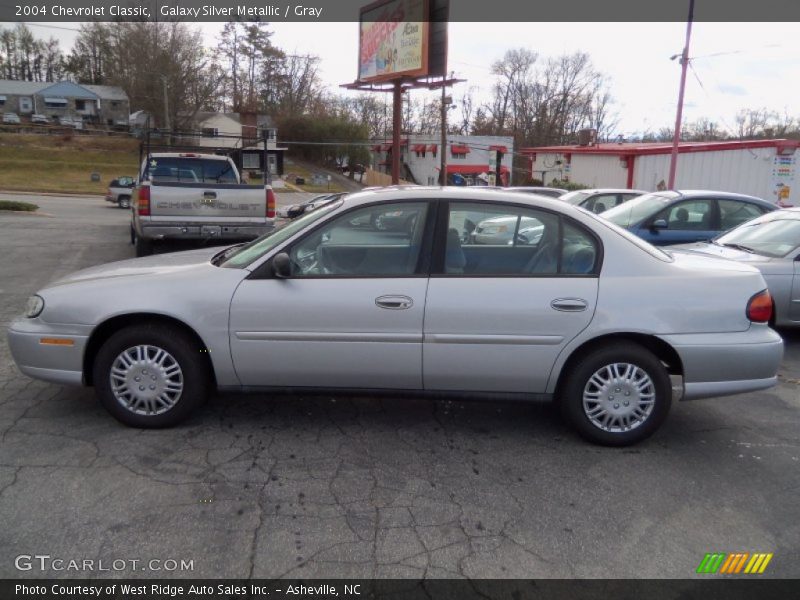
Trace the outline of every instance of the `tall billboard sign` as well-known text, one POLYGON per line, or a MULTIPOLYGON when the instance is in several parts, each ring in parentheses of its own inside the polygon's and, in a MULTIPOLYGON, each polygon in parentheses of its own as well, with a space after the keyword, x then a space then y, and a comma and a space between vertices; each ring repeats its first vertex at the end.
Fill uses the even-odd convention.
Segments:
POLYGON ((380 0, 362 8, 360 16, 359 67, 358 80, 366 82, 388 81, 404 77, 423 77, 429 75, 429 0, 380 0))

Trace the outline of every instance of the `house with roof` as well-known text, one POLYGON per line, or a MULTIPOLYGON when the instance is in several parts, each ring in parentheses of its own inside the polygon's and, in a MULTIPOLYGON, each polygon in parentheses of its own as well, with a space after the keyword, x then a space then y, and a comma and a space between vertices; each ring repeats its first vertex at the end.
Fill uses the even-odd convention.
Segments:
MULTIPOLYGON (((400 177, 410 182, 425 185, 438 185, 441 166, 440 152, 447 151, 446 162, 447 179, 450 184, 461 185, 487 185, 495 176, 495 152, 501 152, 500 180, 494 180, 499 184, 507 186, 511 181, 513 154, 513 136, 479 136, 447 135, 447 144, 444 150, 440 149, 441 139, 439 135, 410 134, 402 137, 399 148, 401 169, 400 177)), ((395 150, 391 141, 372 140, 370 148, 371 156, 371 165, 374 170, 389 174, 391 170, 392 155, 395 150)))
POLYGON ((289 148, 279 147, 277 140, 277 131, 272 120, 269 116, 252 112, 228 113, 202 111, 191 115, 178 115, 182 121, 180 138, 182 143, 209 148, 224 149, 232 149, 241 154, 241 165, 244 170, 263 171, 263 147, 262 140, 266 135, 267 145, 267 155, 270 171, 273 175, 283 174, 283 155, 289 148))
POLYGON ((43 114, 52 118, 62 117, 81 118, 83 122, 105 127, 127 126, 130 109, 129 98, 122 88, 116 86, 82 85, 70 81, 52 82, 36 82, 9 80, 0 80, 0 111, 16 113, 23 117, 35 114, 43 114))

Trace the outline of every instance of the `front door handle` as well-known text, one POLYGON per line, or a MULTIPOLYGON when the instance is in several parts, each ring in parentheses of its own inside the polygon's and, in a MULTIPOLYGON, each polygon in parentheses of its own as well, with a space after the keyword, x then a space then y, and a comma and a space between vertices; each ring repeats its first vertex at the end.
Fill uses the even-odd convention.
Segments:
POLYGON ((207 200, 212 200, 217 198, 217 196, 216 192, 212 191, 204 191, 203 194, 203 198, 207 200))
POLYGON ((378 307, 393 310, 399 310, 408 309, 413 306, 413 299, 407 296, 399 295, 387 295, 376 298, 375 303, 378 307))
POLYGON ((558 299, 554 299, 550 304, 553 309, 565 312, 578 312, 586 310, 588 308, 588 304, 586 300, 578 298, 560 298, 558 299))

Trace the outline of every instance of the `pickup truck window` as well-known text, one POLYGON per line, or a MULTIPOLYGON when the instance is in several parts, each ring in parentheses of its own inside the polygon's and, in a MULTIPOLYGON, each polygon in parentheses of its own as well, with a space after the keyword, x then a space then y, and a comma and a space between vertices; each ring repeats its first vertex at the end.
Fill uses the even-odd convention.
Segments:
POLYGON ((156 183, 208 183, 235 184, 239 183, 235 169, 229 160, 223 160, 181 157, 151 157, 146 164, 143 176, 145 180, 149 178, 156 183))

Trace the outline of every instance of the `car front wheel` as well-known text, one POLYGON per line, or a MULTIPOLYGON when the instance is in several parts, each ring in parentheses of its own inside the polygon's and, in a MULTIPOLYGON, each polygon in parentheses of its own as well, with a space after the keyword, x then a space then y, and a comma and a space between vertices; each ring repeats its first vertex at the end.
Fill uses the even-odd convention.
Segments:
POLYGON ((207 366, 195 341, 180 328, 151 324, 124 328, 114 334, 103 344, 96 358, 93 371, 94 384, 98 398, 103 405, 116 419, 129 426, 145 428, 156 428, 172 426, 186 419, 207 397, 210 384, 207 366))
POLYGON ((644 347, 634 343, 617 343, 598 348, 576 361, 567 376, 561 399, 563 414, 583 438, 595 443, 612 446, 624 446, 634 444, 652 435, 666 418, 671 402, 671 385, 668 372, 659 359, 644 347))

